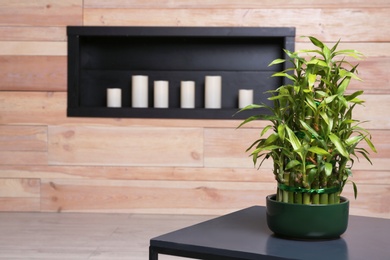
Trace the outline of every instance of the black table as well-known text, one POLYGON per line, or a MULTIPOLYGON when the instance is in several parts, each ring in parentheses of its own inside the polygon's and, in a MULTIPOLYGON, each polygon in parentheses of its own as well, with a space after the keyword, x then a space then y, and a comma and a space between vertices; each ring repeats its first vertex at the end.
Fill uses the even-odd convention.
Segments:
POLYGON ((150 240, 149 260, 158 260, 158 254, 163 254, 201 259, 213 260, 222 259, 226 260, 233 259, 246 259, 250 260, 267 259, 307 259, 314 260, 327 259, 336 260, 340 259, 365 260, 390 260, 390 219, 385 219, 356 216, 350 216, 348 229, 339 239, 312 241, 304 241, 283 239, 273 235, 266 225, 266 218, 265 207, 259 206, 254 206, 239 211, 156 237, 150 240))

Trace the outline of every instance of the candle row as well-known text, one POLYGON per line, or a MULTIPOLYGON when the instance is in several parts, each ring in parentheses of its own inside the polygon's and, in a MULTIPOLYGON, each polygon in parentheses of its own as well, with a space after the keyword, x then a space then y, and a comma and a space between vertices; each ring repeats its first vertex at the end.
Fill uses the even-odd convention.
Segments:
MULTIPOLYGON (((205 76, 205 108, 220 109, 222 102, 221 98, 222 96, 222 76, 205 76)), ((148 108, 148 76, 140 75, 134 75, 132 78, 132 108, 148 108)), ((154 108, 169 108, 169 85, 168 81, 158 80, 160 81, 154 81, 154 108)), ((180 102, 181 108, 195 108, 195 81, 181 81, 180 90, 180 102)), ((117 88, 107 88, 107 107, 121 107, 121 89, 117 88)), ((253 89, 239 89, 239 109, 253 103, 253 89)))

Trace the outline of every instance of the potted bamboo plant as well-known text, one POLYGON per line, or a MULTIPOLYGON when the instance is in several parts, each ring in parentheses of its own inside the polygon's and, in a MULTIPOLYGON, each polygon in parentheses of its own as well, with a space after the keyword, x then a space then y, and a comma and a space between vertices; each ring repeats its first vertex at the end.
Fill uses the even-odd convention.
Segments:
POLYGON ((357 75, 357 65, 351 64, 350 59, 360 59, 363 55, 355 50, 337 50, 339 42, 331 48, 316 38, 308 36, 314 48, 292 52, 285 49, 288 60, 278 59, 271 62, 270 66, 287 62, 291 62, 291 67, 283 71, 274 74, 273 77, 285 77, 289 82, 270 92, 273 106, 262 104, 252 104, 242 109, 260 111, 242 122, 239 127, 255 120, 267 120, 271 123, 261 130, 259 138, 248 147, 254 164, 260 167, 265 159, 273 159, 273 173, 277 183, 276 195, 267 196, 267 220, 269 228, 277 235, 299 238, 337 238, 347 229, 349 200, 341 196, 344 187, 348 182, 352 183, 356 199, 357 191, 355 183, 350 181, 353 164, 358 157, 363 157, 371 163, 368 150, 357 145, 364 140, 372 151, 376 152, 369 132, 361 126, 361 122, 353 118, 353 109, 365 102, 358 97, 364 93, 360 90, 352 93, 346 91, 351 80, 360 80, 357 75))

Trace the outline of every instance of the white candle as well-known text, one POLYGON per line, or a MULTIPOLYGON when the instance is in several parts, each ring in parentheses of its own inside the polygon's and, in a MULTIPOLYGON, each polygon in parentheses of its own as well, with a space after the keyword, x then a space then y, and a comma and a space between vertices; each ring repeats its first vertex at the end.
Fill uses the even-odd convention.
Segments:
POLYGON ((239 92, 239 108, 243 108, 247 106, 248 105, 253 104, 253 90, 251 89, 240 89, 239 92))
POLYGON ((169 98, 169 90, 168 85, 169 87, 168 81, 154 81, 154 107, 157 108, 168 108, 169 98))
POLYGON ((193 81, 181 81, 181 91, 180 96, 181 104, 181 108, 195 108, 195 82, 193 81))
POLYGON ((205 108, 221 108, 222 85, 222 77, 220 76, 206 76, 205 79, 205 108))
POLYGON ((132 78, 132 107, 137 108, 147 108, 148 106, 148 76, 140 75, 133 75, 132 78))
POLYGON ((121 107, 121 103, 122 99, 121 90, 120 88, 108 88, 106 92, 107 98, 106 96, 107 102, 107 107, 121 107))

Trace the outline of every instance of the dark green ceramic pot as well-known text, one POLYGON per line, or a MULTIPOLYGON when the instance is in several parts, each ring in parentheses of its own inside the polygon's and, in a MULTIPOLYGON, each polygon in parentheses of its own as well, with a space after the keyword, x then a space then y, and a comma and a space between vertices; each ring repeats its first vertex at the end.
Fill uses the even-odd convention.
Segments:
POLYGON ((339 204, 323 205, 313 205, 291 204, 276 201, 276 195, 274 194, 266 197, 267 224, 270 229, 275 235, 295 239, 332 239, 339 238, 346 230, 348 225, 349 209, 349 200, 341 196, 341 200, 339 204))

